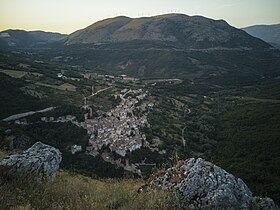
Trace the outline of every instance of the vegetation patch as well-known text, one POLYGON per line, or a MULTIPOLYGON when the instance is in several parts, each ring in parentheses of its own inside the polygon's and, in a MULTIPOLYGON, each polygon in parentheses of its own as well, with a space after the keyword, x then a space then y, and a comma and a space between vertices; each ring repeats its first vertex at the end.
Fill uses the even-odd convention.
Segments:
POLYGON ((211 156, 216 164, 231 172, 238 177, 241 177, 253 192, 260 195, 268 195, 273 198, 276 202, 280 202, 280 172, 279 168, 280 162, 279 156, 280 146, 279 138, 280 134, 280 107, 279 103, 275 103, 271 100, 265 100, 261 99, 255 100, 245 100, 238 101, 239 105, 232 108, 221 116, 217 139, 218 145, 211 156))
POLYGON ((19 79, 12 78, 2 73, 0 73, 0 96, 1 100, 0 107, 1 112, 0 115, 0 119, 16 114, 33 110, 38 110, 44 108, 48 105, 48 103, 38 99, 28 94, 26 94, 20 89, 24 86, 26 86, 26 82, 23 81, 19 79))

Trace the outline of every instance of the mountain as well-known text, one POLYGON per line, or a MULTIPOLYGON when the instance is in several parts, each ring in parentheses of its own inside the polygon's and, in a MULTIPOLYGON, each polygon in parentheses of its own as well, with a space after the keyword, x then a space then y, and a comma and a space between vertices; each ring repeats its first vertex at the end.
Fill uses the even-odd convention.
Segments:
POLYGON ((272 46, 260 39, 253 37, 242 30, 233 27, 222 20, 214 20, 199 16, 189 16, 181 14, 167 14, 153 17, 131 18, 122 16, 103 20, 95 23, 85 28, 71 34, 60 44, 51 49, 41 52, 42 56, 50 61, 62 63, 75 66, 81 66, 85 68, 94 70, 97 69, 109 74, 123 74, 145 78, 188 78, 189 80, 202 79, 207 82, 218 84, 230 84, 244 82, 253 82, 267 76, 274 77, 279 76, 279 53, 272 46))
POLYGON ((71 33, 66 42, 67 45, 76 44, 111 43, 116 43, 132 41, 153 41, 169 43, 172 46, 189 49, 192 48, 202 48, 225 47, 236 48, 241 47, 254 48, 258 47, 265 48, 269 48, 269 45, 257 39, 253 38, 241 30, 232 27, 223 20, 214 20, 200 16, 189 16, 181 14, 167 14, 153 17, 132 18, 124 17, 122 16, 103 20, 95 23, 84 29, 71 33))
POLYGON ((253 36, 261 39, 272 45, 277 48, 280 48, 280 24, 276 24, 274 25, 256 25, 247 27, 242 29, 243 30, 247 32, 249 34, 253 36))
POLYGON ((56 33, 40 31, 34 31, 14 30, 6 30, 1 32, 0 33, 0 45, 5 47, 24 48, 30 48, 47 44, 63 40, 67 35, 56 33))
POLYGON ((214 20, 200 16, 189 16, 181 14, 166 14, 160 16, 136 18, 131 18, 123 16, 102 20, 62 38, 47 48, 41 47, 38 34, 22 31, 7 31, 0 34, 3 42, 20 47, 33 47, 36 51, 37 59, 75 66, 80 66, 87 69, 99 70, 107 74, 124 74, 144 78, 176 78, 194 80, 199 79, 209 83, 222 84, 236 84, 242 82, 254 82, 264 77, 279 77, 279 53, 267 43, 248 34, 244 31, 231 26, 223 20, 214 20))
POLYGON ((38 31, 31 31, 29 32, 31 36, 37 40, 39 40, 43 42, 53 42, 60 41, 66 38, 67 36, 68 35, 57 33, 52 32, 38 31))

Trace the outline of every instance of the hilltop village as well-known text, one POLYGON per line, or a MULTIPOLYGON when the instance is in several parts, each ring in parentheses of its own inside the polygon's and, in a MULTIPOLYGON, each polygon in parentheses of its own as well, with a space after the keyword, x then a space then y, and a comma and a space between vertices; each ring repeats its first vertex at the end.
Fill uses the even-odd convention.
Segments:
MULTIPOLYGON (((79 127, 86 129, 89 138, 87 147, 85 151, 88 155, 97 156, 99 153, 105 161, 109 162, 141 176, 141 172, 136 165, 129 163, 129 159, 125 158, 127 153, 139 149, 143 146, 153 149, 155 145, 152 145, 147 141, 145 133, 140 130, 145 127, 150 127, 147 117, 150 110, 153 109, 154 103, 147 103, 148 92, 141 89, 131 90, 133 89, 122 89, 119 94, 112 95, 115 99, 119 99, 118 105, 112 109, 106 112, 97 111, 98 115, 97 117, 92 117, 92 108, 88 105, 84 105, 83 108, 85 111, 83 122, 79 122, 75 116, 71 115, 61 116, 56 118, 52 117, 42 117, 40 121, 53 123, 64 122, 62 123, 70 122, 79 127), (101 149, 105 146, 110 149, 111 153, 105 152, 101 149), (121 157, 114 159, 111 152, 114 152, 121 157)), ((72 154, 84 151, 84 149, 79 145, 72 145, 70 150, 72 154)), ((95 94, 90 95, 94 96, 95 94)))
POLYGON ((87 148, 87 152, 93 156, 97 155, 99 150, 104 146, 102 145, 109 146, 110 150, 115 152, 120 155, 124 157, 127 151, 131 152, 139 148, 146 143, 146 138, 145 134, 140 131, 144 126, 150 126, 147 120, 147 115, 149 108, 153 108, 153 104, 148 104, 141 101, 147 96, 147 92, 145 92, 141 89, 137 90, 130 90, 124 89, 119 96, 115 95, 116 97, 120 97, 121 101, 117 107, 98 117, 94 119, 87 119, 83 122, 81 122, 81 126, 86 129, 90 137, 89 140, 89 145, 87 148))

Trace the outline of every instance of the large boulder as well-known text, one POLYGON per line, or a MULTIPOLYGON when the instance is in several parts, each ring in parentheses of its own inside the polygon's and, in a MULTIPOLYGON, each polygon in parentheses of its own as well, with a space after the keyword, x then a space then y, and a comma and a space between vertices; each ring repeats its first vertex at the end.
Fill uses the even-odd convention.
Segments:
MULTIPOLYGON (((240 179, 235 177, 221 168, 211 163, 200 158, 196 159, 192 158, 184 161, 180 161, 176 167, 169 168, 163 173, 151 179, 148 184, 150 187, 164 189, 179 191, 184 197, 189 209, 251 209, 256 202, 256 200, 252 197, 252 193, 245 183, 240 179)), ((271 202, 269 206, 273 206, 271 202)), ((273 208, 277 210, 277 207, 273 208)))
POLYGON ((31 147, 20 154, 16 154, 8 156, 1 160, 0 161, 0 167, 11 174, 22 176, 27 176, 34 177, 38 182, 52 180, 55 175, 61 161, 62 160, 61 153, 58 149, 42 143, 38 142, 31 147))

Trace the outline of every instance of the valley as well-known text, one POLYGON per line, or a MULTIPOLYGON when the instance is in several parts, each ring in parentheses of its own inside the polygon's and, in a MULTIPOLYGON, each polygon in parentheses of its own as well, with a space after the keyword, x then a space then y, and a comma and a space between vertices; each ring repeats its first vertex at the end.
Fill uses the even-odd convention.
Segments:
MULTIPOLYGON (((230 140, 231 134, 224 135, 224 132, 230 132, 231 127, 224 127, 224 122, 231 122, 231 118, 226 117, 232 112, 236 112, 236 106, 254 110, 256 105, 260 110, 252 115, 244 114, 256 122, 260 121, 258 115, 265 119, 270 115, 265 107, 273 107, 274 116, 279 108, 278 81, 274 79, 272 83, 267 79, 254 86, 232 87, 207 84, 208 82, 184 79, 128 79, 115 76, 110 77, 100 74, 89 74, 80 70, 71 70, 79 80, 72 80, 57 77, 58 70, 54 71, 53 75, 45 75, 39 68, 33 70, 40 73, 40 77, 27 74, 14 80, 25 81, 25 85, 19 89, 40 103, 46 100, 48 105, 57 107, 56 109, 43 113, 37 113, 30 116, 24 116, 18 121, 27 123, 13 124, 15 120, 8 123, 1 122, 1 132, 11 129, 13 135, 2 133, 1 137, 7 141, 1 148, 8 148, 9 142, 14 138, 21 138, 22 134, 29 137, 24 148, 37 140, 59 147, 63 151, 64 159, 63 164, 65 168, 72 168, 88 175, 110 176, 116 177, 125 175, 147 177, 153 167, 167 167, 173 165, 176 161, 190 157, 203 157, 213 160, 230 169, 248 182, 255 191, 265 193, 261 183, 255 182, 251 183, 254 170, 258 170, 254 160, 250 160, 251 172, 243 173, 243 168, 236 163, 236 167, 228 163, 232 159, 225 153, 221 153, 236 140, 230 140), (62 84, 69 83, 78 88, 74 91, 54 88, 48 89, 37 83, 42 78, 48 83, 47 77, 52 84, 62 84), (51 141, 52 136, 44 137, 44 130, 49 133, 53 126, 57 128, 71 127, 77 139, 69 138, 69 130, 54 135, 58 142, 51 141), (32 86, 39 93, 45 97, 34 97, 34 93, 26 90, 32 86), (75 145, 81 146, 82 150, 72 155, 70 148, 75 145), (102 166, 98 168, 89 167, 90 164, 103 162, 102 166), (73 122, 64 119, 71 116, 75 117, 73 122), (106 167, 111 169, 111 173, 104 173, 106 167), (44 129, 39 132, 29 132, 35 129, 44 129), (266 88, 271 94, 265 96, 266 88), (127 126, 127 131, 120 126, 127 126), (87 98, 87 103, 85 108, 85 98, 87 98), (94 93, 91 92, 94 85, 94 93), (123 145, 123 149, 118 145, 123 145)), ((276 114, 276 121, 270 120, 266 121, 269 126, 263 127, 261 123, 256 125, 258 129, 253 132, 259 135, 258 128, 263 135, 279 135, 277 130, 271 125, 278 126, 278 118, 276 114)), ((270 150, 263 150, 262 156, 252 151, 260 161, 268 155, 273 160, 271 168, 278 164, 273 154, 277 154, 277 141, 271 140, 267 146, 275 148, 274 152, 270 150)), ((234 146, 234 152, 242 151, 244 143, 240 142, 239 148, 234 146)), ((272 174, 266 183, 277 183, 272 174)), ((19 72, 23 70, 11 64, 10 68, 19 72)), ((248 157, 244 153, 239 158, 245 161, 248 157)), ((242 138, 251 139, 245 132, 242 138)), ((271 186, 267 185, 267 189, 272 190, 271 186)), ((277 197, 278 190, 273 193, 277 197)), ((252 145, 257 140, 252 139, 252 145)), ((268 170, 267 166, 262 166, 268 170)))

